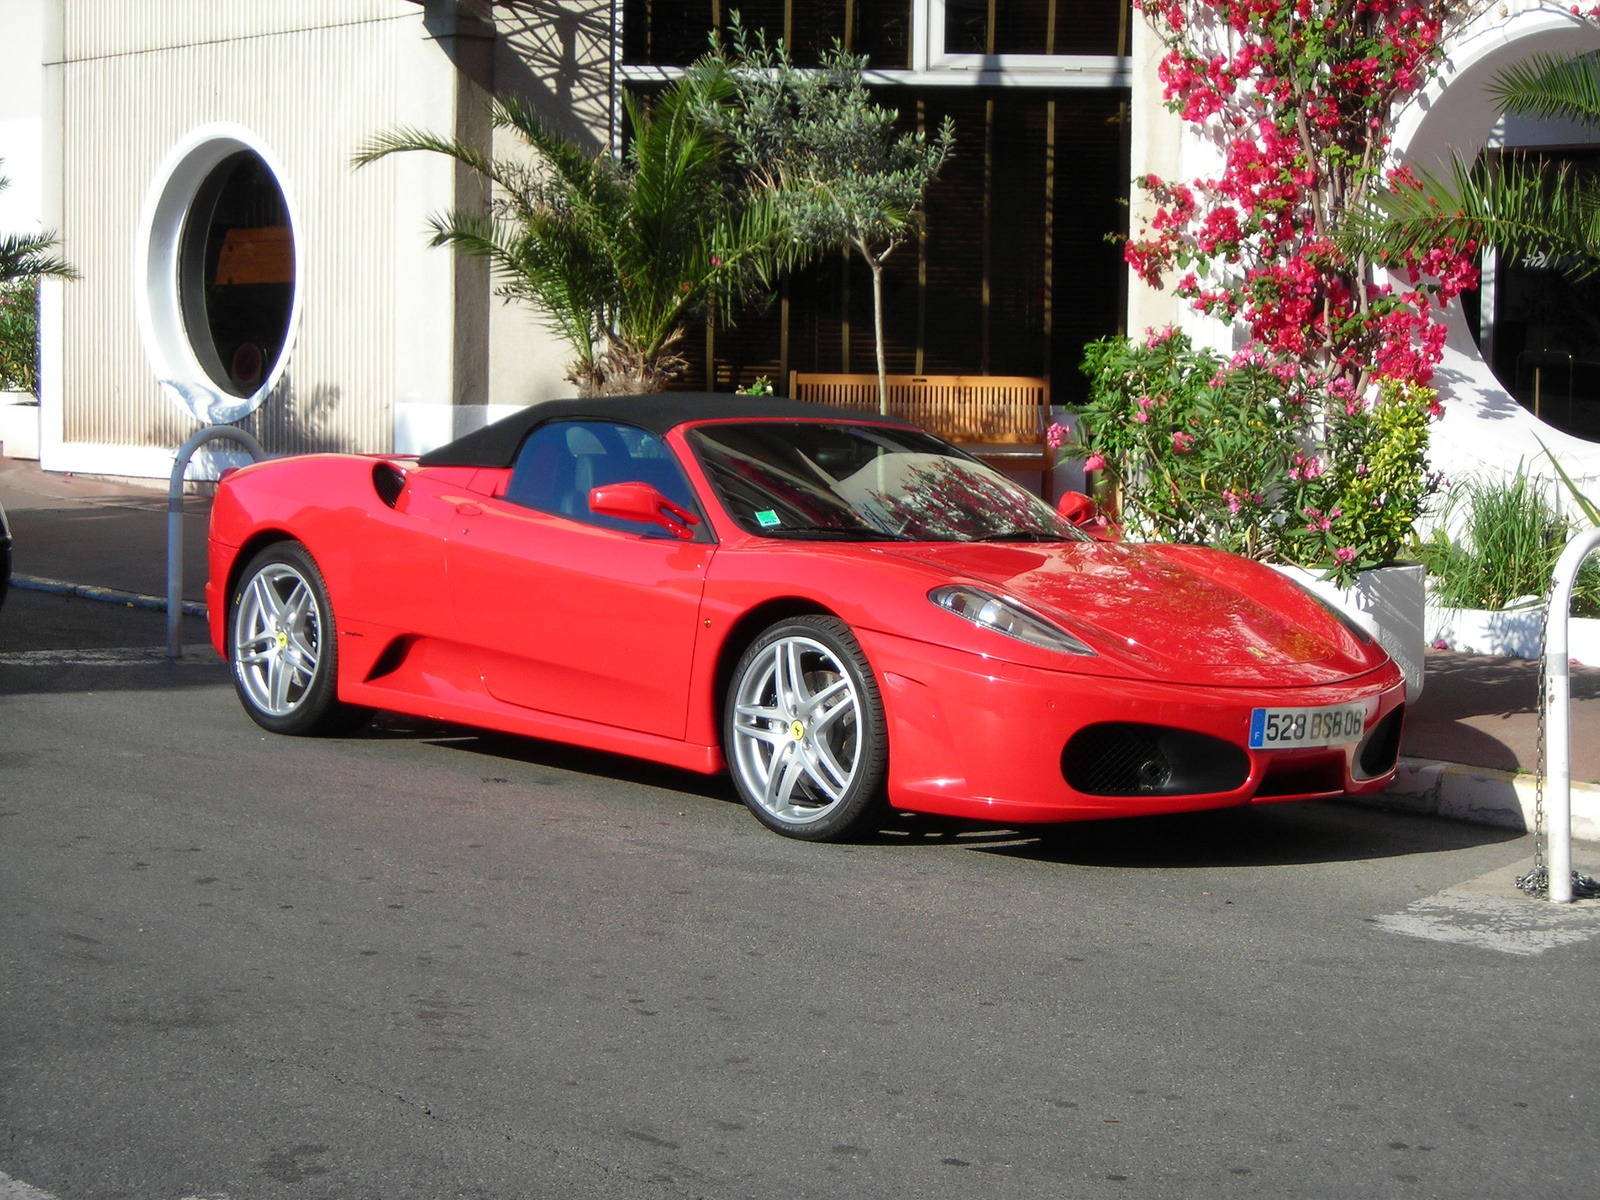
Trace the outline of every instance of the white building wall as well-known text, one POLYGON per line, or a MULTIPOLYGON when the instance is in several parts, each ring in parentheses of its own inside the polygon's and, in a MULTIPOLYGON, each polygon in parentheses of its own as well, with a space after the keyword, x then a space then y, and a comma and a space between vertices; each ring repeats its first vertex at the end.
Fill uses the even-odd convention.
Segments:
MULTIPOLYGON (((1131 97, 1130 176, 1134 181, 1151 174, 1166 180, 1183 178, 1180 150, 1184 127, 1179 116, 1167 110, 1163 97, 1164 86, 1158 76, 1158 67, 1166 49, 1142 15, 1134 12, 1131 19, 1131 55, 1133 63, 1131 97)), ((1170 290, 1152 289, 1129 270, 1127 331, 1130 337, 1141 337, 1146 329, 1158 329, 1181 323, 1180 303, 1170 290)), ((1129 185, 1130 232, 1135 237, 1155 215, 1156 206, 1137 184, 1129 185)))
MULTIPOLYGON (((1446 169, 1452 153, 1469 159, 1491 141, 1527 142, 1538 136, 1528 124, 1505 124, 1488 88, 1497 72, 1537 54, 1569 55, 1600 49, 1600 29, 1550 0, 1509 0, 1480 15, 1452 44, 1446 68, 1432 85, 1398 116, 1394 145, 1397 158, 1437 172, 1446 169)), ((1569 435, 1535 418, 1501 386, 1478 350, 1459 304, 1452 307, 1446 353, 1435 379, 1446 415, 1434 428, 1431 440, 1431 465, 1450 477, 1510 475, 1521 466, 1550 482, 1555 494, 1563 494, 1545 451, 1559 455, 1567 472, 1579 480, 1600 480, 1600 445, 1569 435)))
POLYGON ((43 135, 42 131, 44 10, 37 0, 0 0, 0 78, 6 82, 0 89, 0 174, 10 179, 10 187, 0 192, 0 233, 38 232, 42 221, 43 135))
POLYGON ((173 448, 197 425, 161 392, 141 342, 136 315, 141 214, 170 148, 201 126, 225 122, 243 126, 272 151, 298 222, 303 307, 283 382, 248 423, 273 451, 389 449, 396 401, 451 402, 454 301, 452 254, 425 246, 425 216, 452 203, 453 175, 448 162, 416 154, 353 171, 349 158, 366 137, 397 124, 451 127, 457 88, 455 69, 423 29, 422 8, 405 0, 164 0, 159 22, 141 0, 59 0, 59 226, 67 255, 84 277, 59 289, 59 331, 46 330, 46 347, 59 346, 59 386, 45 385, 44 466, 127 475, 166 475, 173 448))
MULTIPOLYGON (((498 36, 494 61, 495 89, 522 97, 542 117, 593 152, 607 148, 611 139, 611 36, 613 17, 611 0, 501 0, 494 7, 498 36)), ((490 313, 489 397, 493 405, 521 405, 573 395, 573 385, 563 378, 573 352, 528 306, 495 301, 490 313)), ((493 138, 496 155, 518 155, 524 151, 516 133, 501 130, 493 138)))

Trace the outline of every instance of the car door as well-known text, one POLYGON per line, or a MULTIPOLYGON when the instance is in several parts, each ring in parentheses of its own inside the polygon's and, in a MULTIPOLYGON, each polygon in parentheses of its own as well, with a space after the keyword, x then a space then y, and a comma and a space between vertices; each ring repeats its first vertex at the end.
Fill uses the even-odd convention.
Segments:
POLYGON ((470 641, 480 658, 484 683, 493 697, 514 705, 675 738, 684 735, 688 686, 705 575, 715 545, 706 532, 683 542, 659 527, 598 516, 588 510, 589 489, 605 483, 645 481, 693 512, 699 508, 669 448, 647 431, 606 422, 572 421, 546 424, 528 434, 503 495, 459 505, 446 545, 449 586, 460 637, 470 641))

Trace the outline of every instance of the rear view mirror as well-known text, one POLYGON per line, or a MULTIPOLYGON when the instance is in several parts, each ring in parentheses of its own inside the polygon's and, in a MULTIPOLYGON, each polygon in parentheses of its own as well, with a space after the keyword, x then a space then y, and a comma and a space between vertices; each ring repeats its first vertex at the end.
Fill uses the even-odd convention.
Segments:
POLYGON ((1092 498, 1083 493, 1075 491, 1067 491, 1059 499, 1057 505, 1058 515, 1072 524, 1080 526, 1092 520, 1095 514, 1095 503, 1092 498))
POLYGON ((659 525, 683 540, 691 540, 695 534, 690 527, 698 524, 700 518, 666 498, 652 485, 641 482, 623 482, 594 487, 589 494, 589 509, 596 514, 626 520, 659 525))

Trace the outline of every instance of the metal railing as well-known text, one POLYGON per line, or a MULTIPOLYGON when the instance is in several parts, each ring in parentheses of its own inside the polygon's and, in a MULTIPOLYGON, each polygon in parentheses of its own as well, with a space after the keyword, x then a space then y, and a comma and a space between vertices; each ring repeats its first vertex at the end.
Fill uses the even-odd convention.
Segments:
POLYGON ((170 479, 167 512, 167 654, 169 658, 179 658, 182 654, 183 581, 182 490, 186 468, 195 452, 206 443, 219 440, 231 440, 244 448, 254 463, 267 457, 265 450, 252 434, 232 426, 213 425, 202 428, 189 437, 178 450, 170 479))
POLYGON ((1600 528, 1589 528, 1572 537, 1554 567, 1545 651, 1546 775, 1548 830, 1548 899, 1556 904, 1573 902, 1573 877, 1571 861, 1571 828, 1569 607, 1578 572, 1585 558, 1600 546, 1600 528))

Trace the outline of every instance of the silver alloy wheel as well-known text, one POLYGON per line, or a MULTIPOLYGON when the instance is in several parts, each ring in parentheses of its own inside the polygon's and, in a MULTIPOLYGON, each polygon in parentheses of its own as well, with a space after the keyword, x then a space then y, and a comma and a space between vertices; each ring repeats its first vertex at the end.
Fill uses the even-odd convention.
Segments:
POLYGON ((282 562, 264 564, 246 583, 235 611, 233 637, 235 674, 253 706, 268 716, 281 717, 294 713, 307 698, 318 667, 323 629, 322 615, 311 585, 297 569, 282 562))
POLYGON ((733 721, 734 765, 746 790, 772 817, 785 824, 806 825, 826 817, 842 800, 856 776, 861 757, 860 698, 850 674, 832 650, 810 637, 791 635, 777 639, 751 660, 737 684, 733 721))

